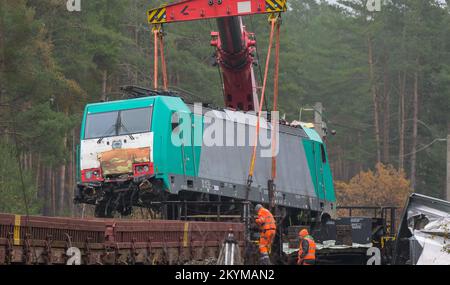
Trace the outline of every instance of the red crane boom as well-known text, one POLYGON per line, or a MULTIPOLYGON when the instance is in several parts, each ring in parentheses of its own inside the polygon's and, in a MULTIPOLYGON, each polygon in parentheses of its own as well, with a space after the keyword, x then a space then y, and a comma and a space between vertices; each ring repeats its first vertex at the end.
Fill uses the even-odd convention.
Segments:
POLYGON ((259 14, 272 14, 286 11, 286 0, 249 0, 245 1, 239 0, 186 0, 181 2, 165 5, 148 11, 148 20, 150 24, 159 25, 166 23, 207 19, 217 19, 218 32, 211 32, 212 39, 210 44, 216 47, 216 58, 222 72, 224 93, 225 106, 233 109, 245 111, 252 111, 259 108, 258 101, 257 88, 253 70, 254 56, 256 42, 252 33, 247 32, 242 22, 240 16, 259 14))

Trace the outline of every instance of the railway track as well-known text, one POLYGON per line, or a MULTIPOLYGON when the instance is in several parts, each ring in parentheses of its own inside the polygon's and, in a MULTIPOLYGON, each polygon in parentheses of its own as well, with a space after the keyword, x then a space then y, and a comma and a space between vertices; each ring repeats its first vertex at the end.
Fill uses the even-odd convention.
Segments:
POLYGON ((114 264, 131 265, 135 264, 162 265, 186 264, 198 261, 217 259, 223 242, 231 232, 241 248, 244 244, 245 234, 245 227, 243 223, 220 222, 199 222, 156 220, 87 219, 50 217, 24 216, 5 214, 0 214, 0 265, 15 264, 72 264, 95 265, 110 265, 114 264))

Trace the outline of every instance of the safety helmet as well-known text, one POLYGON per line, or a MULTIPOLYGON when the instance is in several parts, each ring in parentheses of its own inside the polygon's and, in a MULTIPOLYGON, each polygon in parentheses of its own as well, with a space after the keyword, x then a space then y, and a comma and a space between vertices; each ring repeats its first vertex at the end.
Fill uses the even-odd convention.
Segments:
POLYGON ((299 233, 299 237, 303 238, 309 235, 309 233, 307 229, 302 229, 299 233))
POLYGON ((257 204, 255 207, 255 211, 257 212, 262 208, 264 207, 260 204, 257 204))

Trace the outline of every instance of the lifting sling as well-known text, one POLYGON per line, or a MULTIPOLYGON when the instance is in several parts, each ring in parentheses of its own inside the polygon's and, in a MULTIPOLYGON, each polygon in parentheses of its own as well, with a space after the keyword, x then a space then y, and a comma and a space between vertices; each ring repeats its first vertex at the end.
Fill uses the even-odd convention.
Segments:
MULTIPOLYGON (((257 115, 257 122, 254 143, 247 182, 246 200, 249 200, 249 194, 254 174, 258 141, 260 130, 260 120, 262 111, 262 107, 264 103, 265 93, 267 85, 268 70, 269 68, 272 48, 274 35, 276 32, 275 47, 275 60, 274 83, 274 94, 273 111, 276 112, 277 110, 278 95, 279 61, 280 37, 280 28, 281 24, 280 20, 280 16, 276 16, 272 15, 269 20, 271 24, 271 30, 269 39, 269 43, 267 55, 260 101, 259 107, 259 111, 257 115)), ((272 120, 271 136, 272 140, 272 157, 271 178, 272 184, 276 177, 276 153, 277 143, 275 134, 278 129, 278 120, 272 120)), ((271 196, 270 201, 272 208, 274 202, 271 196)), ((272 196, 275 193, 273 193, 268 195, 272 196)))

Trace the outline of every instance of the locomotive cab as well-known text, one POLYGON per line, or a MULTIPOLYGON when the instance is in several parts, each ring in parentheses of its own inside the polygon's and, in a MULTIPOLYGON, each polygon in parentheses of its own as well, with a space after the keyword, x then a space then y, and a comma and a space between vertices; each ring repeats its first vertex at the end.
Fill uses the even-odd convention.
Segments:
POLYGON ((153 134, 151 131, 151 122, 153 106, 149 105, 128 109, 123 109, 111 110, 103 112, 88 111, 86 115, 86 122, 81 142, 80 151, 81 182, 85 183, 94 182, 105 182, 130 179, 138 175, 149 174, 153 174, 152 152, 153 140, 153 134))
POLYGON ((180 156, 176 154, 182 151, 173 145, 170 139, 170 134, 173 128, 172 115, 175 111, 181 114, 190 112, 186 106, 180 98, 167 96, 151 96, 125 100, 88 104, 85 109, 80 136, 80 144, 78 154, 78 179, 75 202, 96 205, 96 215, 101 217, 111 216, 112 212, 117 211, 124 215, 130 214, 132 206, 147 206, 148 202, 158 201, 168 194, 170 186, 166 174, 167 166, 171 167, 171 171, 182 172, 173 165, 182 165, 180 156))
POLYGON ((154 136, 152 129, 152 119, 155 105, 154 98, 146 98, 92 104, 86 105, 81 130, 78 157, 78 179, 75 202, 96 205, 96 216, 103 217, 110 217, 115 209, 124 214, 130 214, 133 202, 134 188, 145 181, 149 184, 155 173, 153 158, 154 136), (129 205, 119 201, 119 197, 122 201, 126 198, 130 201, 129 205))

